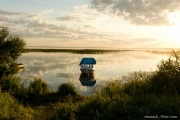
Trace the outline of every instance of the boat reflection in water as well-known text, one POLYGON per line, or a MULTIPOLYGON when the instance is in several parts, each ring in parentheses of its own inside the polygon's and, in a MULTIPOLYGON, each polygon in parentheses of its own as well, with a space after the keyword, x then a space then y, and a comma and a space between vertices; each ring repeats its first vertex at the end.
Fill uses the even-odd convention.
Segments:
POLYGON ((80 64, 80 68, 81 72, 80 77, 79 79, 82 85, 85 86, 94 86, 96 84, 95 75, 95 70, 96 60, 93 58, 83 58, 80 63, 79 66, 80 64))
POLYGON ((94 86, 96 84, 95 75, 94 73, 81 73, 80 76, 79 81, 80 79, 81 84, 84 86, 94 86))
POLYGON ((17 66, 18 71, 16 72, 18 73, 22 72, 24 68, 24 64, 20 63, 18 63, 17 66))

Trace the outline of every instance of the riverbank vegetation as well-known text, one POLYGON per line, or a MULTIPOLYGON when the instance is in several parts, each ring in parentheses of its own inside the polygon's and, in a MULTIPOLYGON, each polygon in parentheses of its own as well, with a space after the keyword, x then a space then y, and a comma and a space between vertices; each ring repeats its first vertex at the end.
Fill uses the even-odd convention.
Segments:
POLYGON ((1 92, 0 93, 0 103, 1 109, 4 113, 0 113, 0 118, 5 119, 13 119, 11 118, 20 119, 62 119, 103 119, 135 119, 144 119, 145 117, 174 118, 179 118, 180 116, 180 51, 173 51, 171 55, 168 60, 162 60, 158 66, 158 70, 152 73, 151 75, 143 76, 139 74, 133 78, 130 82, 123 84, 119 81, 115 81, 107 83, 105 87, 98 93, 94 96, 86 97, 80 96, 76 90, 73 84, 69 83, 65 83, 59 86, 58 90, 57 92, 49 90, 47 83, 40 78, 35 78, 33 82, 28 86, 25 87, 22 83, 19 82, 20 78, 13 76, 8 76, 1 78, 0 83, 1 92))
MULTIPOLYGON (((44 80, 40 78, 36 78, 28 85, 24 84, 19 77, 15 76, 14 72, 6 72, 1 75, 0 80, 0 119, 15 119, 38 120, 45 119, 60 120, 89 120, 93 119, 98 120, 127 119, 134 119, 157 118, 180 118, 180 55, 180 51, 172 51, 168 60, 163 60, 157 65, 158 70, 153 72, 149 75, 139 74, 130 80, 128 83, 122 84, 121 81, 113 81, 108 83, 104 86, 100 92, 93 96, 85 97, 78 94, 75 87, 72 83, 66 83, 60 84, 57 91, 50 91, 48 84, 44 80)), ((9 63, 14 63, 16 59, 14 59, 9 63)), ((3 66, 6 62, 5 60, 4 64, 0 64, 3 66)), ((1 51, 4 50, 0 47, 1 51)), ((12 54, 6 54, 11 56, 12 54)), ((14 68, 12 66, 8 68, 14 68)), ((1 33, 0 38, 1 40, 1 33)))
MULTIPOLYGON (((159 54, 170 54, 172 50, 173 50, 175 49, 127 49, 129 48, 125 49, 113 49, 115 50, 111 49, 71 49, 63 48, 65 49, 58 48, 60 49, 55 48, 57 49, 53 48, 55 49, 47 48, 46 49, 40 48, 25 48, 23 52, 25 53, 34 52, 43 52, 50 53, 61 52, 65 52, 75 54, 105 54, 109 53, 118 52, 136 51, 147 52, 159 54)), ((180 49, 176 48, 175 50, 177 51, 178 50, 180 50, 180 49)))
POLYGON ((27 48, 25 49, 24 50, 25 53, 32 52, 45 52, 49 53, 54 52, 52 53, 57 52, 66 52, 74 54, 102 54, 115 52, 126 51, 131 51, 129 50, 111 50, 97 49, 34 49, 32 48, 30 49, 27 48))

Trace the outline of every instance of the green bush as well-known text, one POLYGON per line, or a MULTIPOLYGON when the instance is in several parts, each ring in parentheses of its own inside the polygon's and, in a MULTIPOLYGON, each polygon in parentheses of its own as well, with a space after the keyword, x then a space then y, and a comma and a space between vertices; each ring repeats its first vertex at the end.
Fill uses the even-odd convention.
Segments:
POLYGON ((129 95, 134 96, 141 96, 149 93, 149 85, 147 81, 143 80, 132 80, 131 82, 127 83, 124 87, 123 92, 129 95))
POLYGON ((50 90, 48 84, 45 82, 40 78, 35 78, 33 82, 31 82, 28 88, 28 92, 35 95, 42 95, 50 92, 50 90))
MULTIPOLYGON (((179 99, 180 101, 180 97, 170 96, 159 96, 159 97, 151 95, 146 96, 128 97, 124 97, 116 99, 111 99, 110 104, 107 104, 102 107, 103 111, 104 112, 99 112, 99 119, 105 120, 114 119, 145 119, 145 116, 156 116, 156 114, 159 118, 161 115, 174 116, 175 116, 179 118, 180 114, 180 109, 179 111, 180 104, 179 99)), ((90 111, 96 111, 96 109, 94 109, 90 111)), ((88 116, 88 118, 92 118, 92 116, 88 116)))
POLYGON ((119 96, 124 96, 123 88, 124 86, 120 83, 122 82, 114 81, 112 82, 107 82, 105 86, 104 86, 99 94, 106 97, 113 98, 119 96))
POLYGON ((75 96, 79 93, 77 92, 75 87, 72 83, 68 82, 69 83, 64 83, 59 86, 58 89, 57 93, 62 96, 67 96, 68 95, 75 96))
POLYGON ((61 104, 57 104, 56 107, 58 109, 56 113, 56 114, 51 117, 52 120, 76 120, 75 112, 77 111, 77 107, 76 104, 71 103, 67 103, 63 104, 65 103, 59 103, 61 104))
POLYGON ((24 105, 19 104, 10 94, 6 93, 4 93, 0 92, 0 119, 2 120, 6 120, 4 119, 8 120, 13 119, 23 120, 27 119, 25 120, 30 120, 35 119, 34 116, 35 113, 34 112, 31 108, 27 107, 26 108, 22 106, 24 105))
POLYGON ((180 94, 180 51, 173 51, 170 56, 168 60, 162 60, 158 66, 158 70, 157 71, 151 79, 150 82, 151 87, 151 91, 158 94, 176 94, 174 95, 180 94))
POLYGON ((2 92, 7 92, 14 95, 19 94, 23 91, 24 91, 24 87, 23 86, 20 82, 20 78, 15 76, 9 75, 5 77, 2 77, 0 80, 0 87, 2 92))

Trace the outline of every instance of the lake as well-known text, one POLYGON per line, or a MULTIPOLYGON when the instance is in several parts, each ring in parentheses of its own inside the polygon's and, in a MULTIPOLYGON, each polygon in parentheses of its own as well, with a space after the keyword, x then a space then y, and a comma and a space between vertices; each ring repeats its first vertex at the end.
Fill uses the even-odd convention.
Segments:
POLYGON ((75 54, 64 52, 56 52, 52 53, 40 52, 36 52, 24 53, 19 57, 18 62, 24 64, 25 68, 22 72, 18 74, 22 79, 28 83, 28 82, 32 80, 36 77, 39 77, 46 81, 49 85, 51 89, 56 91, 59 85, 63 83, 70 82, 74 84, 81 95, 88 95, 96 93, 106 82, 116 80, 124 80, 124 78, 128 77, 131 73, 141 71, 149 72, 154 71, 157 69, 157 65, 162 59, 166 59, 170 56, 168 54, 162 53, 149 52, 145 51, 136 50, 134 51, 124 51, 116 52, 101 54, 75 54), (95 58, 97 62, 96 66, 95 75, 96 82, 95 86, 91 87, 82 86, 79 80, 80 74, 81 73, 79 64, 82 58, 84 58, 85 57, 91 57, 95 58))

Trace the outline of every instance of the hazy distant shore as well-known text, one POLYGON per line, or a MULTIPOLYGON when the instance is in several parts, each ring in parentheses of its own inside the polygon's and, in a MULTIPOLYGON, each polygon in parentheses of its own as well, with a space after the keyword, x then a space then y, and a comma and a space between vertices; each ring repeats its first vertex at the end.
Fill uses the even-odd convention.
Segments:
POLYGON ((114 52, 127 51, 133 51, 131 50, 113 50, 99 49, 51 49, 47 48, 49 49, 41 48, 43 49, 39 48, 32 48, 30 49, 25 49, 24 51, 25 53, 30 52, 65 52, 77 54, 97 54, 110 53, 114 52))
POLYGON ((150 49, 148 48, 144 49, 146 48, 141 48, 137 49, 137 48, 132 49, 134 48, 122 49, 111 49, 103 48, 105 49, 101 48, 86 48, 88 49, 84 48, 27 48, 23 51, 26 53, 31 52, 66 52, 76 54, 100 54, 107 53, 118 52, 133 51, 141 51, 148 52, 164 54, 168 54, 173 50, 180 50, 180 48, 160 48, 154 49, 150 48, 150 49))

